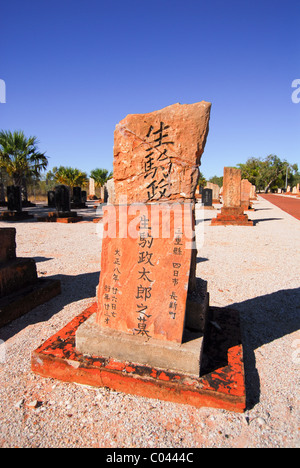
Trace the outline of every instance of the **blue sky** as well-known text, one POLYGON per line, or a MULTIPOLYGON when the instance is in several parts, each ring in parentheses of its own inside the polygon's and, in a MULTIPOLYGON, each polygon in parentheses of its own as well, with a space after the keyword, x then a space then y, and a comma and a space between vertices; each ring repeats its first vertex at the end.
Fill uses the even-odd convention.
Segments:
POLYGON ((1 30, 0 78, 6 82, 6 104, 0 104, 0 129, 22 129, 26 135, 36 135, 40 142, 39 148, 49 156, 49 169, 59 165, 73 166, 88 172, 97 167, 112 169, 113 159, 113 133, 116 124, 128 114, 150 112, 178 102, 187 104, 204 100, 212 102, 210 129, 202 161, 201 170, 207 178, 224 173, 222 168, 244 162, 250 157, 264 157, 272 153, 300 166, 300 105, 292 102, 292 81, 300 78, 300 38, 299 34, 300 0, 226 0, 162 0, 158 1, 114 0, 1 0, 1 30))

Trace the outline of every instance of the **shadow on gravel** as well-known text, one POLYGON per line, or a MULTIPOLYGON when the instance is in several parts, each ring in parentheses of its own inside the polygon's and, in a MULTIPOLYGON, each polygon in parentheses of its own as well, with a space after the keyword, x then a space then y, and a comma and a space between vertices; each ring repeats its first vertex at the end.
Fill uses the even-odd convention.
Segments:
POLYGON ((279 220, 283 220, 283 218, 266 218, 262 219, 252 220, 253 222, 254 227, 257 224, 261 222, 270 221, 279 220))
MULTIPOLYGON (((86 299, 91 298, 91 302, 96 295, 96 289, 99 283, 99 272, 76 275, 75 276, 63 275, 57 275, 46 278, 60 280, 62 293, 51 300, 36 308, 5 326, 0 329, 0 339, 5 341, 16 334, 20 332, 27 327, 36 323, 43 322, 47 322, 54 315, 62 311, 65 306, 86 299)), ((27 346, 31 346, 29 342, 27 346)))
MULTIPOLYGON (((247 400, 247 410, 259 403, 260 395, 260 380, 256 367, 255 350, 268 343, 297 331, 300 327, 300 288, 279 291, 242 302, 232 304, 226 308, 238 310, 240 314, 242 332, 247 400)), ((62 294, 56 297, 47 303, 40 306, 18 319, 0 329, 0 339, 5 341, 29 326, 41 322, 46 322, 57 313, 61 312, 65 306, 90 297, 92 302, 96 295, 96 289, 99 283, 99 271, 75 276, 61 275, 56 275, 50 278, 61 280, 62 294)), ((208 259, 200 259, 201 262, 208 259)))
POLYGON ((292 289, 282 290, 239 303, 235 303, 229 306, 230 309, 235 309, 240 312, 242 333, 242 339, 244 351, 244 358, 245 374, 247 397, 247 408, 249 409, 259 402, 260 392, 260 382, 258 373, 256 367, 255 350, 266 344, 297 331, 300 327, 300 288, 292 289))

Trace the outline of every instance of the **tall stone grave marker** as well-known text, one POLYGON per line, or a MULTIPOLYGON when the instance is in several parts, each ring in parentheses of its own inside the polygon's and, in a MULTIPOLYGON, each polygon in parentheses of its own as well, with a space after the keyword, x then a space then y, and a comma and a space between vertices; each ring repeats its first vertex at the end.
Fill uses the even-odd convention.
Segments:
POLYGON ((61 330, 44 342, 32 354, 32 370, 42 376, 99 387, 104 386, 121 392, 196 406, 211 406, 242 412, 246 406, 243 358, 238 311, 213 307, 202 308, 198 277, 196 289, 192 280, 195 272, 193 239, 194 235, 194 197, 201 154, 204 150, 210 112, 210 103, 201 102, 193 105, 176 105, 148 114, 130 115, 116 127, 114 171, 116 188, 114 196, 118 204, 110 204, 105 208, 100 280, 98 290, 98 301, 83 311, 61 330), (208 320, 200 321, 200 310, 208 310, 208 320), (204 353, 206 358, 201 361, 204 330, 205 336, 204 353))
POLYGON ((89 178, 89 197, 93 198, 94 196, 95 198, 95 180, 93 178, 89 178))
POLYGON ((186 342, 185 324, 188 292, 189 288, 195 287, 194 226, 194 198, 200 161, 206 141, 211 104, 204 102, 188 105, 177 104, 149 114, 130 115, 117 125, 115 133, 114 165, 115 198, 118 205, 108 206, 104 220, 105 234, 102 244, 101 275, 98 291, 98 313, 80 326, 76 334, 76 346, 79 352, 133 362, 165 369, 172 369, 199 376, 202 344, 201 336, 186 342))
POLYGON ((242 170, 230 167, 224 167, 223 190, 223 206, 220 213, 218 214, 216 218, 212 219, 211 225, 235 225, 252 226, 253 222, 248 220, 248 216, 244 214, 244 211, 241 205, 241 171, 242 170))

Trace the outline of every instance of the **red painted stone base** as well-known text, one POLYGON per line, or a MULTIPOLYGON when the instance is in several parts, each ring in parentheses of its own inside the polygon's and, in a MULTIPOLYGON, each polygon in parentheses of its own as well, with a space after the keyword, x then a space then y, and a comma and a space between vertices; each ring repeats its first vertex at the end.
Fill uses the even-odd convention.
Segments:
POLYGON ((5 211, 0 214, 0 221, 6 221, 13 222, 24 221, 35 218, 35 217, 27 212, 19 212, 5 211))
POLYGON ((194 378, 184 374, 167 372, 162 370, 129 362, 121 362, 99 356, 90 357, 77 353, 75 347, 75 333, 78 327, 98 309, 96 303, 75 318, 59 332, 50 338, 32 353, 32 371, 42 376, 54 378, 67 382, 73 382, 98 387, 108 387, 116 391, 152 398, 200 407, 204 406, 224 409, 237 412, 243 412, 246 407, 246 401, 243 360, 243 351, 241 342, 239 316, 238 312, 230 309, 210 308, 210 324, 205 335, 202 377, 194 378))
POLYGON ((212 225, 219 225, 223 226, 230 225, 249 226, 253 226, 253 221, 249 220, 247 215, 245 214, 244 213, 242 208, 233 208, 223 207, 217 217, 212 219, 211 224, 212 225))
POLYGON ((39 222, 50 222, 65 223, 67 224, 72 223, 76 223, 82 221, 82 216, 77 216, 77 212, 72 213, 72 212, 67 216, 63 216, 63 214, 56 215, 58 214, 51 212, 49 212, 47 216, 42 217, 38 217, 37 220, 39 222))

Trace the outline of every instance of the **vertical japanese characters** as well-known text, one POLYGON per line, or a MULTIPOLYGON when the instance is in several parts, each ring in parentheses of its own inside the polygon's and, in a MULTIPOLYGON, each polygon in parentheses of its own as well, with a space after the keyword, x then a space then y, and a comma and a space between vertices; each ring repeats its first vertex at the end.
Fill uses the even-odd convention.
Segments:
POLYGON ((167 131, 170 127, 163 122, 160 122, 160 126, 157 130, 151 125, 146 136, 150 146, 147 148, 144 163, 144 170, 145 174, 144 177, 149 183, 147 186, 148 201, 162 198, 168 196, 168 189, 170 185, 170 175, 172 167, 172 162, 167 153, 168 149, 166 145, 174 143, 169 140, 169 135, 167 131))
POLYGON ((149 225, 149 219, 147 216, 143 215, 140 220, 140 226, 138 243, 139 241, 138 263, 140 267, 138 272, 139 276, 138 278, 136 299, 137 301, 136 305, 137 321, 138 321, 137 328, 134 329, 134 333, 145 337, 151 338, 147 325, 148 319, 153 315, 149 313, 149 300, 151 299, 152 289, 152 281, 151 277, 152 273, 152 269, 154 266, 153 252, 151 252, 154 240, 151 234, 151 228, 149 225))
POLYGON ((181 257, 183 254, 182 230, 180 228, 176 230, 173 247, 173 260, 172 265, 173 269, 172 280, 172 290, 170 296, 169 309, 169 313, 170 317, 174 320, 176 319, 177 301, 177 287, 179 283, 179 280, 181 272, 181 257))
POLYGON ((103 305, 104 309, 105 323, 108 324, 112 318, 117 318, 118 289, 119 290, 117 286, 119 283, 121 272, 120 270, 121 266, 121 253, 119 249, 115 249, 114 254, 114 259, 113 263, 114 265, 112 279, 112 284, 105 284, 104 287, 103 305))

